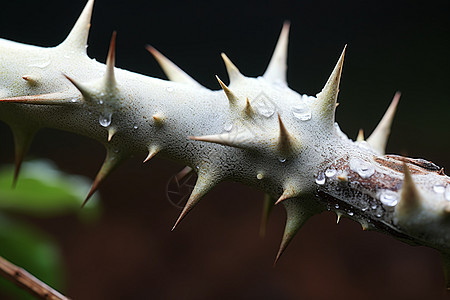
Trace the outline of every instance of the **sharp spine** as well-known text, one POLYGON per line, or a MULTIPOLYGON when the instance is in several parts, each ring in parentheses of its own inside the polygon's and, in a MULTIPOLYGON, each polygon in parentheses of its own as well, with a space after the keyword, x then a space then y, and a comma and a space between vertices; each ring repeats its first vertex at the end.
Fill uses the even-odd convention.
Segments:
POLYGON ((150 146, 148 151, 149 151, 148 155, 147 156, 144 160, 143 163, 146 163, 147 162, 155 156, 160 150, 161 149, 157 146, 150 146))
POLYGON ((97 190, 104 181, 112 172, 126 157, 117 153, 111 149, 107 149, 107 152, 105 160, 101 168, 97 174, 95 179, 87 196, 82 205, 83 208, 88 201, 97 190))
POLYGON ((244 111, 244 112, 247 117, 254 117, 256 113, 255 114, 255 110, 252 107, 248 98, 246 100, 246 105, 244 111))
POLYGON ((165 118, 163 114, 161 113, 156 113, 152 115, 152 117, 157 125, 162 125, 164 121, 165 118))
POLYGON ((239 70, 232 62, 225 53, 221 53, 221 56, 225 64, 229 78, 230 82, 230 86, 231 84, 232 86, 233 82, 237 82, 245 78, 245 76, 241 74, 239 70))
POLYGON ((357 142, 361 142, 365 140, 364 135, 364 130, 362 129, 360 129, 357 136, 356 140, 357 142))
POLYGON ((88 87, 65 74, 63 74, 73 85, 82 95, 85 101, 89 102, 92 98, 92 94, 88 87))
POLYGON ((193 86, 205 88, 195 80, 162 54, 152 46, 147 45, 146 48, 154 57, 166 75, 168 79, 174 82, 184 83, 193 86))
POLYGON ((207 142, 224 145, 225 146, 235 147, 236 148, 247 149, 251 148, 253 144, 251 143, 253 135, 249 134, 232 135, 229 133, 225 133, 223 134, 214 135, 196 136, 189 136, 188 138, 191 140, 207 142))
POLYGON ((21 125, 11 125, 11 127, 13 134, 15 146, 15 167, 13 181, 12 186, 14 189, 17 184, 18 179, 22 163, 29 149, 32 142, 34 136, 38 129, 31 127, 24 127, 21 125))
POLYGON ((23 75, 22 77, 28 84, 32 85, 36 85, 38 80, 40 76, 27 74, 28 75, 23 75))
POLYGON ((319 102, 323 122, 330 126, 334 125, 336 105, 339 89, 340 80, 342 72, 343 65, 346 48, 345 46, 339 59, 337 63, 325 85, 321 92, 317 94, 317 98, 319 102))
POLYGON ((109 89, 115 88, 116 86, 115 71, 114 73, 115 67, 115 55, 116 39, 117 33, 118 32, 114 31, 111 38, 110 45, 107 57, 106 66, 106 71, 104 79, 105 81, 105 86, 109 89))
POLYGON ((111 125, 108 129, 108 142, 110 142, 117 131, 118 130, 114 127, 111 127, 111 125))
POLYGON ((72 100, 76 98, 79 95, 71 94, 68 92, 54 92, 56 93, 40 94, 38 95, 22 96, 0 99, 0 103, 1 102, 21 103, 26 104, 42 105, 65 104, 73 104, 72 100))
POLYGON ((336 220, 336 224, 340 224, 339 223, 343 214, 339 212, 336 212, 336 218, 337 216, 336 220))
POLYGON ((66 48, 72 51, 77 51, 82 54, 86 55, 87 42, 89 34, 91 15, 92 17, 92 11, 94 3, 94 0, 89 0, 86 5, 77 21, 69 34, 65 40, 59 45, 56 47, 62 48, 66 48))
POLYGON ((413 212, 420 207, 422 202, 420 194, 416 186, 412 177, 409 169, 406 163, 404 161, 403 164, 404 178, 401 192, 401 196, 399 202, 396 206, 395 210, 398 215, 398 218, 401 219, 415 213, 413 212))
POLYGON ((268 66, 263 76, 267 80, 273 83, 277 83, 280 82, 287 85, 286 75, 287 67, 287 60, 288 44, 289 34, 290 22, 287 21, 283 23, 283 27, 273 54, 268 66))
POLYGON ((295 235, 298 231, 314 213, 310 212, 306 210, 300 205, 298 201, 285 201, 284 204, 287 214, 287 219, 283 236, 274 264, 276 264, 283 253, 295 235))
POLYGON ((293 152, 293 139, 290 135, 283 123, 279 114, 278 115, 279 127, 280 133, 279 131, 278 144, 278 149, 281 155, 285 156, 291 155, 293 152))
POLYGON ((279 197, 275 203, 275 205, 277 205, 282 202, 288 199, 290 199, 299 196, 300 193, 299 192, 297 189, 295 184, 293 183, 287 183, 284 188, 283 191, 282 195, 279 197))
POLYGON ((367 141, 372 148, 379 154, 384 155, 385 153, 386 146, 390 133, 392 124, 401 94, 401 93, 397 91, 389 107, 385 113, 383 117, 373 132, 367 139, 367 141))
POLYGON ((225 93, 229 101, 230 107, 234 107, 234 106, 238 105, 238 101, 239 101, 237 96, 223 83, 217 75, 216 74, 216 79, 217 79, 221 87, 225 93))
POLYGON ((205 196, 217 183, 214 179, 207 175, 203 172, 200 172, 197 181, 193 190, 187 202, 178 218, 173 227, 172 232, 178 225, 192 209, 196 206, 203 196, 205 196))

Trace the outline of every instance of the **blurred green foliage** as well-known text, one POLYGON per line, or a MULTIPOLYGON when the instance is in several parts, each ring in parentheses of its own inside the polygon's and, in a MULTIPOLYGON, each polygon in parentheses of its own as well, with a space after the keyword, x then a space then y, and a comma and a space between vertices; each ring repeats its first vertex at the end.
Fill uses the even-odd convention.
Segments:
MULTIPOLYGON (((0 169, 0 256, 23 268, 50 286, 60 291, 64 289, 64 265, 58 245, 44 232, 31 224, 23 220, 28 216, 40 218, 48 218, 75 213, 84 221, 94 220, 99 214, 98 196, 94 196, 84 209, 80 209, 91 183, 83 177, 65 174, 59 170, 50 161, 38 160, 23 163, 19 181, 15 189, 11 188, 14 169, 13 165, 0 169)), ((34 299, 33 297, 4 278, 0 278, 0 297, 7 295, 15 299, 34 299)))

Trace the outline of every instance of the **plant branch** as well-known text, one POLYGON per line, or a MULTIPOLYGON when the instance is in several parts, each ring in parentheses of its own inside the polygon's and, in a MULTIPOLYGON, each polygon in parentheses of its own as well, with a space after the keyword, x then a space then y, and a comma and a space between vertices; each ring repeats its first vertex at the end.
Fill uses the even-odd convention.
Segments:
POLYGON ((68 300, 70 299, 61 294, 44 283, 22 268, 15 265, 0 256, 0 275, 4 277, 18 286, 24 289, 31 294, 41 299, 58 300, 68 300))

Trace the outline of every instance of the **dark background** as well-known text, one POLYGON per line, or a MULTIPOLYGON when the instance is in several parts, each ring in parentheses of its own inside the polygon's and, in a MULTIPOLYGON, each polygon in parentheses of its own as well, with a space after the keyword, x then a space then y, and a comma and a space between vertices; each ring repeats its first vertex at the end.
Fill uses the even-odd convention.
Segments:
MULTIPOLYGON (((165 198, 165 183, 183 166, 157 158, 145 165, 140 164, 144 157, 136 157, 119 168, 101 188, 104 210, 103 217, 95 224, 83 225, 74 216, 34 221, 57 239, 61 245, 67 270, 67 287, 64 292, 75 299, 360 299, 428 299, 443 298, 443 278, 438 252, 422 247, 411 247, 381 234, 361 231, 360 224, 344 219, 337 227, 334 214, 325 213, 310 220, 299 233, 274 269, 272 265, 284 227, 284 209, 276 207, 265 239, 257 236, 263 194, 239 184, 225 183, 213 190, 173 233, 169 231, 179 213, 165 198)), ((150 43, 208 88, 218 89, 214 75, 227 78, 219 53, 225 52, 246 76, 257 76, 264 72, 284 20, 291 20, 288 79, 291 88, 313 96, 322 88, 344 46, 348 43, 337 116, 342 130, 354 139, 360 127, 370 134, 398 89, 403 93, 387 152, 429 159, 439 165, 450 167, 449 148, 450 74, 450 17, 449 1, 135 1, 97 0, 94 9, 88 54, 104 62, 112 30, 118 30, 117 66, 156 77, 165 77, 143 46, 150 43)), ((0 13, 0 35, 7 39, 44 46, 54 46, 63 40, 80 13, 86 1, 23 1, 3 1, 0 13)), ((100 145, 90 139, 52 130, 43 130, 36 137, 29 156, 50 158, 66 171, 93 177, 103 160, 104 151, 100 145)), ((0 162, 13 162, 13 139, 6 125, 0 122, 0 162)))

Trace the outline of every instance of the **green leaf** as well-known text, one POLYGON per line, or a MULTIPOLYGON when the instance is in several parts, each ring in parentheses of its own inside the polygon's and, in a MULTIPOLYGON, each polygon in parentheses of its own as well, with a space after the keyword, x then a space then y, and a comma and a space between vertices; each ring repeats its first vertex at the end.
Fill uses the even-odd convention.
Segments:
MULTIPOLYGON (((48 285, 58 290, 63 287, 63 271, 61 255, 57 245, 48 237, 43 233, 34 227, 8 219, 4 215, 0 214, 0 255, 19 267, 21 267, 48 285)), ((5 293, 11 295, 15 299, 36 299, 4 278, 0 277, 0 290, 1 292, 0 299, 5 293)))
POLYGON ((14 170, 14 166, 6 166, 0 170, 0 209, 4 211, 9 211, 18 212, 41 217, 46 217, 70 213, 71 212, 79 212, 82 217, 96 215, 98 214, 98 196, 94 196, 82 210, 81 205, 90 188, 90 181, 80 176, 69 175, 60 171, 50 161, 44 160, 36 160, 32 161, 24 162, 22 168, 18 183, 15 189, 11 188, 12 181, 14 170))

